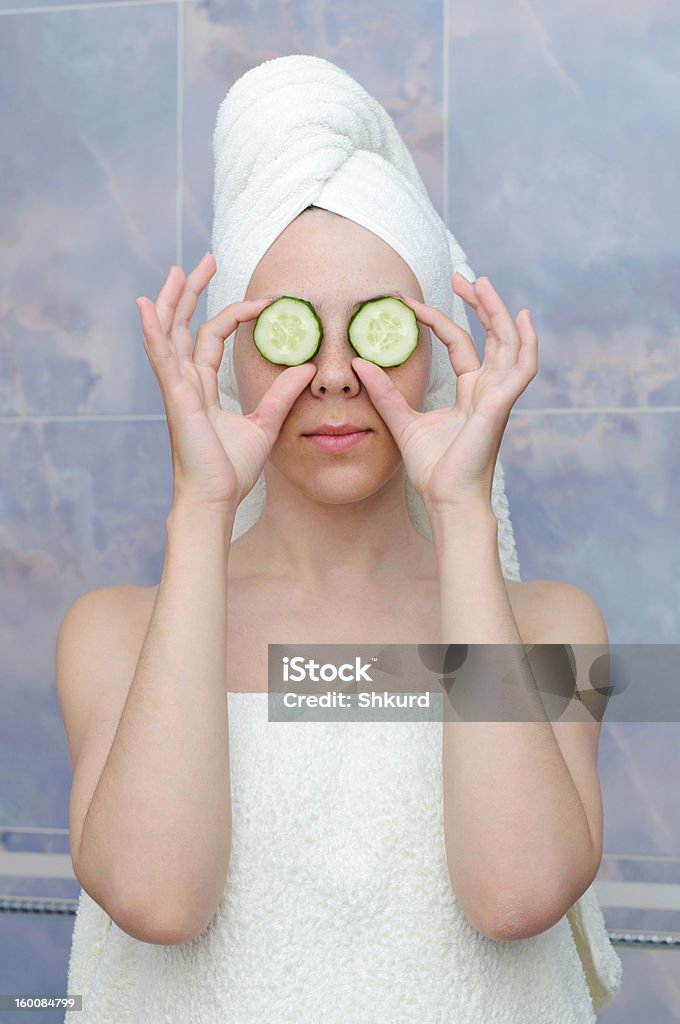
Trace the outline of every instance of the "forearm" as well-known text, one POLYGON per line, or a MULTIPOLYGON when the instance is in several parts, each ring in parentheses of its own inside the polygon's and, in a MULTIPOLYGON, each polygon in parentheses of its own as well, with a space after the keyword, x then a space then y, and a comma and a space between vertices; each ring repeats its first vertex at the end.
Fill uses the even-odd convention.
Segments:
POLYGON ((226 679, 227 573, 233 518, 174 507, 167 520, 167 546, 162 576, 151 618, 117 730, 84 823, 79 858, 92 878, 107 878, 112 904, 126 914, 178 923, 194 920, 217 902, 226 880, 231 840, 231 816, 226 679))
MULTIPOLYGON (((478 909, 481 920, 525 921, 573 882, 575 861, 591 841, 587 817, 549 721, 542 708, 535 680, 523 652, 522 641, 503 578, 498 551, 498 525, 490 506, 451 512, 444 518, 431 517, 439 564, 442 643, 509 645, 503 656, 513 660, 512 706, 515 720, 447 721, 443 722, 443 772, 445 837, 448 863, 453 888, 464 907, 478 909)), ((494 684, 489 683, 490 699, 479 706, 494 706, 494 684)), ((486 685, 483 675, 474 685, 486 685)))

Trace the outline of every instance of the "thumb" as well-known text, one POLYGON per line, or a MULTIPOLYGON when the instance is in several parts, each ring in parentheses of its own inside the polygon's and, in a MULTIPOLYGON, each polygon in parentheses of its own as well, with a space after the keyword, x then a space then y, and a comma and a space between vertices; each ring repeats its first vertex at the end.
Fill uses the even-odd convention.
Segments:
POLYGON ((393 382, 389 375, 378 365, 360 357, 351 358, 351 364, 364 385, 373 404, 384 421, 397 442, 408 424, 416 414, 393 382))
POLYGON ((250 417, 266 434, 271 446, 275 443, 282 425, 295 401, 314 376, 317 368, 314 363, 306 362, 297 366, 289 367, 278 375, 264 394, 250 417))

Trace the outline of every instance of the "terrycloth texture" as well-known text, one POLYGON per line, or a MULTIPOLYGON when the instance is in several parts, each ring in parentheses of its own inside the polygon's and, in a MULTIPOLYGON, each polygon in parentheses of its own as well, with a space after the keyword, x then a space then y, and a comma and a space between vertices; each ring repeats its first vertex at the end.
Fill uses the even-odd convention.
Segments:
MULTIPOLYGON (((83 995, 84 1011, 65 1014, 66 1024, 368 1024, 583 1024, 612 1001, 621 984, 622 964, 608 938, 593 885, 552 929, 530 939, 500 942, 483 937, 468 923, 450 887, 443 836, 441 722, 268 722, 266 694, 229 694, 233 837, 229 874, 222 901, 207 930, 193 942, 171 947, 140 942, 130 937, 81 889, 69 964, 67 993, 83 995)), ((386 111, 340 68, 316 56, 294 55, 259 64, 235 83, 220 108, 215 135, 215 211, 213 250, 219 267, 208 292, 208 317, 244 295, 257 262, 286 225, 312 203, 349 217, 386 240, 412 267, 427 303, 441 309, 469 331, 464 303, 451 290, 450 275, 456 270, 475 281, 460 246, 438 217, 412 160, 386 111)), ((500 460, 496 461, 492 502, 499 525, 499 553, 505 578, 521 579, 500 460)), ((433 368, 426 410, 454 402, 455 380, 444 345, 433 338, 433 368)), ((233 535, 238 538, 258 517, 264 496, 264 474, 239 508, 233 535)), ((219 375, 223 406, 241 411, 233 378, 232 345, 227 343, 219 375)), ((431 538, 425 507, 407 480, 407 505, 416 528, 431 538)))
POLYGON ((84 1011, 66 1014, 66 1024, 404 1024, 584 1024, 593 1020, 619 986, 621 963, 605 932, 600 909, 591 888, 578 902, 577 922, 586 929, 583 949, 594 951, 583 965, 566 916, 539 936, 509 941, 490 940, 471 926, 454 896, 448 876, 443 832, 441 722, 268 722, 267 694, 228 694, 233 820, 233 845, 224 897, 207 929, 196 939, 174 947, 143 943, 125 934, 83 890, 80 898, 69 970, 68 993, 83 995, 84 1011), (589 992, 591 962, 598 968, 597 982, 589 992))

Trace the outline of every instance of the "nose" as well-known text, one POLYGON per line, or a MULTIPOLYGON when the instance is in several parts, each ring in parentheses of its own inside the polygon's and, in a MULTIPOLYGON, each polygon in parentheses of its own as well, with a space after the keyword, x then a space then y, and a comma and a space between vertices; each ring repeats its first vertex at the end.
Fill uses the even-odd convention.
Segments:
POLYGON ((351 359, 357 355, 346 337, 346 326, 327 329, 324 324, 324 333, 318 352, 311 361, 318 368, 310 383, 311 392, 317 396, 332 393, 344 393, 351 396, 357 394, 361 388, 361 382, 351 365, 351 359))

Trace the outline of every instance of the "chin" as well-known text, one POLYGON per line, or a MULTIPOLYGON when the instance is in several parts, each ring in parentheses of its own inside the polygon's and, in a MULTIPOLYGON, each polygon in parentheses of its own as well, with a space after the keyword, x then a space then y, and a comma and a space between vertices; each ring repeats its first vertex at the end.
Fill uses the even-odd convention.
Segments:
POLYGON ((270 463, 291 485, 317 501, 343 504, 361 500, 382 487, 402 463, 400 458, 392 459, 360 459, 337 455, 329 456, 314 452, 304 457, 299 450, 291 452, 270 453, 270 463))
POLYGON ((336 505, 350 505, 361 501, 369 497, 376 492, 385 481, 381 481, 376 487, 374 479, 369 486, 358 486, 354 487, 341 483, 337 486, 316 487, 310 488, 307 480, 305 486, 298 485, 299 489, 311 499, 321 504, 336 505))

